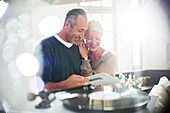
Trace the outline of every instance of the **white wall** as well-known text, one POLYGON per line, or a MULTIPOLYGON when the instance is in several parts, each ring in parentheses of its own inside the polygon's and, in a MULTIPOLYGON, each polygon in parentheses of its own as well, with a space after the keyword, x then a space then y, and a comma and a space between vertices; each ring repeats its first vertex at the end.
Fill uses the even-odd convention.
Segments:
POLYGON ((50 15, 54 15, 59 16, 57 17, 61 20, 62 24, 62 28, 63 26, 65 17, 67 12, 73 8, 77 7, 77 5, 75 4, 68 4, 64 5, 56 5, 48 6, 38 7, 32 8, 32 14, 31 12, 32 18, 32 37, 35 39, 39 40, 39 41, 43 39, 44 38, 46 37, 42 35, 39 31, 39 24, 41 20, 50 15))
MULTIPOLYGON (((147 9, 148 10, 143 12, 144 21, 143 24, 146 25, 143 30, 142 39, 142 49, 143 57, 142 61, 143 65, 143 69, 168 69, 167 58, 167 54, 168 54, 167 50, 167 46, 170 41, 170 20, 168 20, 167 13, 163 7, 161 7, 159 2, 155 2, 153 6, 152 4, 152 7, 148 7, 147 9)), ((149 4, 144 4, 144 7, 147 7, 145 6, 149 4)))

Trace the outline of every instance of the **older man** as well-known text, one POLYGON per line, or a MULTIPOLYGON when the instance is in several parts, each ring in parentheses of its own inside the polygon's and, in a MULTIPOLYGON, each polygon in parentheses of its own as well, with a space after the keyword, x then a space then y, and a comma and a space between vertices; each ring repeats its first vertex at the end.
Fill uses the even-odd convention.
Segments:
POLYGON ((41 41, 39 45, 37 47, 35 51, 35 55, 36 55, 40 62, 40 70, 38 73, 42 78, 45 83, 45 88, 49 90, 51 90, 65 88, 81 85, 86 82, 90 79, 85 78, 81 76, 80 75, 81 56, 79 52, 78 46, 72 43, 74 43, 83 37, 86 30, 87 30, 88 24, 88 23, 85 11, 81 9, 72 9, 67 13, 63 29, 57 34, 53 36, 47 38, 41 41))

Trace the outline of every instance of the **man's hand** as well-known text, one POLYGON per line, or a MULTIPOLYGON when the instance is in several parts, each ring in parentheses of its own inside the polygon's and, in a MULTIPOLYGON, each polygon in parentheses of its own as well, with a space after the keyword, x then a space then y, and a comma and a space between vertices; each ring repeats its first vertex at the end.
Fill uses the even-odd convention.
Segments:
POLYGON ((66 87, 70 87, 77 86, 81 85, 89 81, 89 78, 85 78, 79 75, 78 75, 72 74, 74 75, 71 75, 68 79, 64 81, 66 86, 66 87))
POLYGON ((66 88, 78 86, 82 85, 90 80, 88 79, 90 78, 85 78, 79 75, 76 75, 74 74, 70 76, 67 80, 60 82, 57 83, 51 82, 46 83, 45 88, 50 91, 51 90, 61 89, 66 88))

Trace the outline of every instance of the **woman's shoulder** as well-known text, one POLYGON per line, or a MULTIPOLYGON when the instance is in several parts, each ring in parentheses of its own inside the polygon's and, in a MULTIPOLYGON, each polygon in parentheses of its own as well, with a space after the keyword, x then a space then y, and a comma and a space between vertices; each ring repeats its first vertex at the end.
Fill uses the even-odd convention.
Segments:
POLYGON ((108 50, 104 50, 106 51, 104 52, 102 58, 101 56, 101 61, 115 61, 116 59, 116 55, 112 52, 108 50))
POLYGON ((111 57, 115 58, 116 56, 114 53, 108 50, 105 50, 104 54, 103 52, 103 57, 111 57))
POLYGON ((101 61, 104 62, 113 62, 111 63, 116 62, 116 56, 113 52, 109 51, 108 50, 105 54, 105 55, 102 56, 101 61))

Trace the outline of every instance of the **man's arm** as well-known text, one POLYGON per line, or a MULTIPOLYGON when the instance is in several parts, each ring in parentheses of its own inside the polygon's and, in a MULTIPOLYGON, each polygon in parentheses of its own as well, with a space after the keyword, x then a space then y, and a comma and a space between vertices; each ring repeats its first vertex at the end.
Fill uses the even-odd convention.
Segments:
POLYGON ((85 78, 79 75, 76 75, 74 74, 70 76, 67 80, 55 83, 54 82, 50 82, 46 83, 45 87, 47 90, 51 90, 60 89, 72 87, 79 86, 89 81, 89 78, 85 78))

